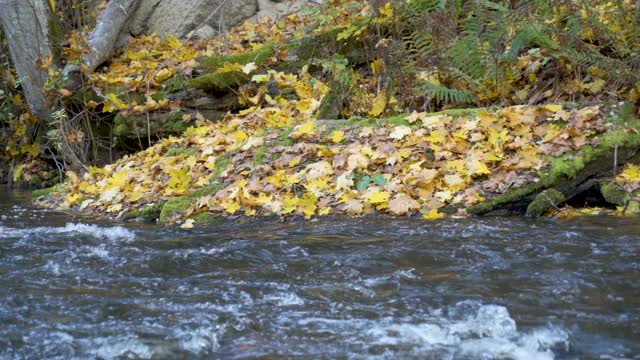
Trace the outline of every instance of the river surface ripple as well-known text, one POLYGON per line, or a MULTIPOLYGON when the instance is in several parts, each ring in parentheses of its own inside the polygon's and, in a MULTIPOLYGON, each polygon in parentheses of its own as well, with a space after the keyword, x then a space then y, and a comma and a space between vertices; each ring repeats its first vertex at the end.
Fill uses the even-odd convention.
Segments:
POLYGON ((430 222, 408 219, 324 219, 316 222, 240 221, 229 220, 191 231, 153 226, 107 224, 31 208, 27 194, 2 192, 0 198, 0 359, 119 359, 123 358, 324 359, 637 359, 640 350, 640 226, 638 219, 592 218, 563 221, 545 219, 487 218, 430 222))

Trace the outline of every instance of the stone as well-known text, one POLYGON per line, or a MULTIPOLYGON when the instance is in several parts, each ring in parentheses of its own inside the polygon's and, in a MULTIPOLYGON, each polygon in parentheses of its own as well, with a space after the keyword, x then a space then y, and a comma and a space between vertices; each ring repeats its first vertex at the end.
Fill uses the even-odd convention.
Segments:
MULTIPOLYGON (((258 0, 252 0, 141 0, 138 8, 129 25, 129 32, 133 35, 156 33, 164 38, 171 36, 179 38, 185 38, 192 32, 207 26, 216 31, 233 26, 256 14, 258 10, 258 0)), ((205 29, 207 36, 211 36, 209 29, 205 29)))
POLYGON ((314 3, 308 0, 291 0, 287 1, 279 0, 258 0, 258 11, 252 19, 249 19, 249 21, 261 22, 265 18, 277 19, 288 14, 299 12, 306 7, 314 6, 314 3))
POLYGON ((547 189, 536 196, 536 197, 529 205, 526 212, 526 216, 533 217, 538 217, 544 215, 549 209, 559 207, 557 206, 566 200, 564 194, 555 189, 547 189))

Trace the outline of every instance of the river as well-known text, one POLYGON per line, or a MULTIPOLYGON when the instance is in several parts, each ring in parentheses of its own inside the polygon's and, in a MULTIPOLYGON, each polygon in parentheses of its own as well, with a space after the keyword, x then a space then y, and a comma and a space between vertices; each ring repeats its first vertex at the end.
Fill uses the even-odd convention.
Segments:
POLYGON ((585 218, 568 220, 507 218, 479 218, 436 221, 379 218, 281 222, 273 220, 227 221, 192 230, 144 225, 106 223, 33 208, 27 192, 0 192, 0 359, 145 359, 202 358, 241 359, 581 359, 637 359, 640 352, 640 220, 619 218, 585 218))

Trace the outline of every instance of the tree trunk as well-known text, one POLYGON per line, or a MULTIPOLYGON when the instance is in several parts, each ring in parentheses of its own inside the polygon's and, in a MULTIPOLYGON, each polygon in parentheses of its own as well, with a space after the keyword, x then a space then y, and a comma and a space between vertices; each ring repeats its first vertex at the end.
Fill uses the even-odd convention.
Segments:
POLYGON ((97 20, 96 26, 89 36, 88 41, 89 53, 83 57, 81 66, 71 64, 66 66, 63 73, 66 79, 66 88, 73 90, 79 89, 82 83, 82 74, 88 75, 94 71, 99 65, 108 60, 118 37, 128 20, 136 10, 139 0, 110 0, 106 8, 102 11, 97 20))
POLYGON ((43 90, 48 78, 47 72, 41 65, 50 59, 52 55, 48 24, 49 12, 48 7, 43 0, 0 0, 0 21, 3 27, 8 42, 11 59, 15 67, 28 105, 34 115, 41 121, 49 122, 51 115, 49 107, 43 90))

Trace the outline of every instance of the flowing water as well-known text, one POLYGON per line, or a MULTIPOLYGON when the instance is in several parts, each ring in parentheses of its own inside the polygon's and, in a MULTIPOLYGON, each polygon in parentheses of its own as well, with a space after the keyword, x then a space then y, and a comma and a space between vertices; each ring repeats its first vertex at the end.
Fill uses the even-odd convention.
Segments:
POLYGON ((27 194, 2 192, 0 196, 0 359, 118 359, 122 358, 325 359, 635 359, 640 352, 640 222, 636 219, 594 218, 565 221, 512 218, 490 218, 437 221, 373 219, 328 219, 315 222, 227 221, 190 231, 152 226, 107 224, 32 208, 27 194))

